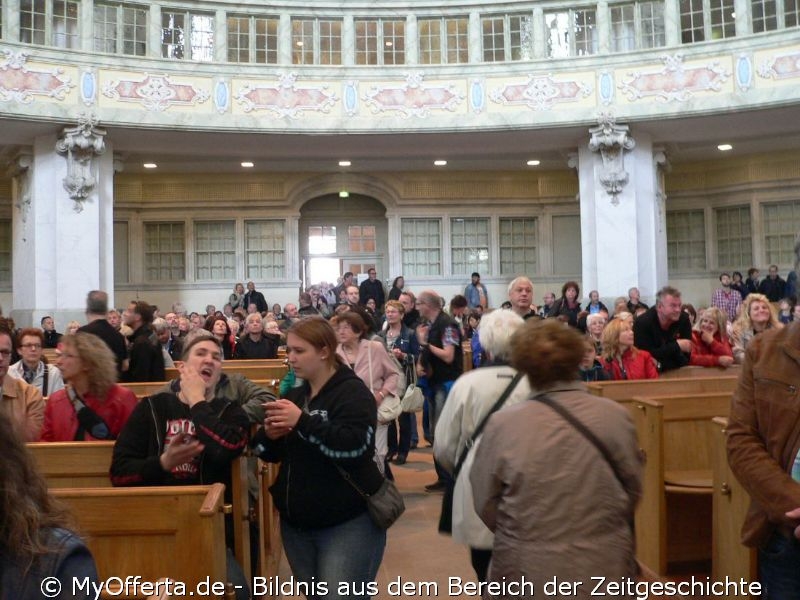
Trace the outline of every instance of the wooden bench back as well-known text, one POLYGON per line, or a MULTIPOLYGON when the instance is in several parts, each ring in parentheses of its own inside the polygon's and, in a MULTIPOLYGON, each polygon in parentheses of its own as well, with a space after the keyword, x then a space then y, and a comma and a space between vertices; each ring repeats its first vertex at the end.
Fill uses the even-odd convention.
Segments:
POLYGON ((109 473, 114 445, 114 441, 100 441, 98 442, 46 442, 28 443, 27 447, 34 457, 39 471, 44 477, 50 489, 63 488, 111 487, 109 473))
POLYGON ((709 437, 708 422, 717 415, 728 414, 730 409, 731 393, 704 393, 703 394, 660 396, 636 396, 632 401, 640 406, 647 405, 646 410, 657 411, 657 417, 660 421, 663 462, 664 471, 707 471, 709 475, 712 466, 711 455, 711 441, 709 437))
POLYGON ((738 380, 736 376, 725 375, 718 377, 688 377, 672 379, 637 380, 594 382, 588 384, 590 393, 615 400, 629 400, 636 396, 662 396, 680 394, 712 393, 733 392, 738 380))
POLYGON ((730 470, 727 458, 727 431, 728 419, 724 417, 716 417, 708 424, 712 441, 713 486, 712 533, 712 579, 719 581, 727 576, 733 580, 755 581, 757 577, 757 560, 756 551, 743 545, 741 541, 741 530, 750 502, 749 496, 730 470))
MULTIPOLYGON (((69 506, 77 521, 80 533, 84 536, 96 562, 100 580, 116 577, 139 576, 141 581, 155 581, 166 577, 187 583, 187 593, 204 580, 226 582, 226 568, 223 505, 224 486, 220 483, 209 486, 176 486, 120 488, 67 488, 51 490, 51 494, 69 506)), ((133 596, 120 595, 116 598, 129 598, 133 596)))

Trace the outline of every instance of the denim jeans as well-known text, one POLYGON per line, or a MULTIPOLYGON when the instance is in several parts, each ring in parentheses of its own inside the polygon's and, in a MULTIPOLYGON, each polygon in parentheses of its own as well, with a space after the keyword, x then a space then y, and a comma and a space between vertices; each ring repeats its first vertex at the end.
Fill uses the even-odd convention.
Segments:
POLYGON ((317 584, 316 592, 321 592, 318 582, 327 582, 327 595, 315 594, 310 586, 308 600, 319 598, 326 600, 371 597, 366 591, 366 585, 374 581, 383 556, 386 543, 386 531, 379 528, 373 523, 367 512, 347 522, 327 528, 308 530, 297 529, 282 519, 281 527, 284 549, 295 579, 304 582, 317 584), (349 593, 340 593, 340 583, 347 583, 350 587, 349 593))
POLYGON ((800 598, 800 541, 793 537, 787 537, 776 531, 769 540, 764 548, 759 550, 759 579, 762 586, 761 600, 796 600, 800 598))

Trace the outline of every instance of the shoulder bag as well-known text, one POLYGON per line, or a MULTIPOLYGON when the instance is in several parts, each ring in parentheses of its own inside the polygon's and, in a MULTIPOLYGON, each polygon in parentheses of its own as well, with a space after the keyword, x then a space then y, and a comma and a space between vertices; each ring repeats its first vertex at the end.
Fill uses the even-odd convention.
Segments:
POLYGON ((412 413, 422 411, 424 403, 424 395, 422 390, 418 385, 418 378, 416 372, 416 361, 412 361, 410 368, 407 369, 407 375, 408 385, 401 400, 401 406, 402 412, 412 413))
MULTIPOLYGON (((402 412, 401 399, 395 394, 386 394, 377 409, 377 416, 379 424, 386 424, 391 422, 398 418, 402 412)), ((373 377, 373 373, 371 355, 371 344, 367 346, 370 382, 370 391, 374 393, 373 377)))
POLYGON ((454 489, 457 479, 469 452, 477 439, 481 434, 491 416, 501 408, 524 375, 523 373, 518 372, 489 411, 476 428, 463 449, 456 464, 451 478, 448 482, 443 495, 442 502, 442 507, 438 527, 439 533, 452 534, 452 515, 454 496, 454 489))
POLYGON ((381 529, 388 529, 401 515, 405 509, 403 498, 399 491, 393 482, 385 478, 377 491, 372 494, 365 493, 353 480, 350 474, 337 463, 333 463, 336 468, 342 476, 358 493, 366 502, 369 515, 375 525, 381 529))

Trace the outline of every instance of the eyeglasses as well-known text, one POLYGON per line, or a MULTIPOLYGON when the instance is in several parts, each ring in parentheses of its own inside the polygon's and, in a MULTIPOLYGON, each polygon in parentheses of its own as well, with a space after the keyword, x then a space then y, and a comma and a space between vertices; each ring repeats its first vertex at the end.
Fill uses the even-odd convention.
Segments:
POLYGON ((30 343, 28 344, 22 344, 21 347, 26 349, 30 349, 37 350, 42 348, 42 345, 37 343, 30 343))
POLYGON ((0 350, 0 357, 7 358, 11 356, 12 352, 11 350, 0 350))

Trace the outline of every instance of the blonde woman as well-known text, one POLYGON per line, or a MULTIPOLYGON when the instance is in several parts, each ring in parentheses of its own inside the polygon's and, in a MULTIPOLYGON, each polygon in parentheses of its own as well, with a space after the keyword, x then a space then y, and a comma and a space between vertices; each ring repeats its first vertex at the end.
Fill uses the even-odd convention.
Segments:
POLYGON ((41 441, 87 441, 116 439, 138 402, 133 392, 117 384, 117 370, 115 357, 103 340, 92 334, 80 332, 73 335, 67 335, 62 338, 62 352, 58 360, 58 366, 67 384, 66 388, 51 394, 46 406, 41 441))
POLYGON ((81 325, 78 321, 74 320, 73 320, 68 323, 66 331, 66 334, 72 334, 76 333, 81 326, 81 325))
POLYGON ((604 329, 602 339, 604 367, 613 380, 653 379, 658 378, 658 374, 653 357, 649 352, 634 347, 633 318, 630 313, 620 313, 617 317, 609 322, 604 329))
POLYGON ((736 363, 740 364, 743 362, 747 346, 756 335, 769 329, 779 328, 783 326, 777 318, 776 312, 765 295, 757 293, 750 293, 743 302, 741 311, 739 316, 733 324, 731 336, 733 344, 733 355, 736 363))
POLYGON ((727 335, 727 317, 718 307, 711 307, 704 310, 693 328, 692 337, 692 348, 689 364, 693 366, 710 367, 730 367, 734 362, 733 353, 727 335))

